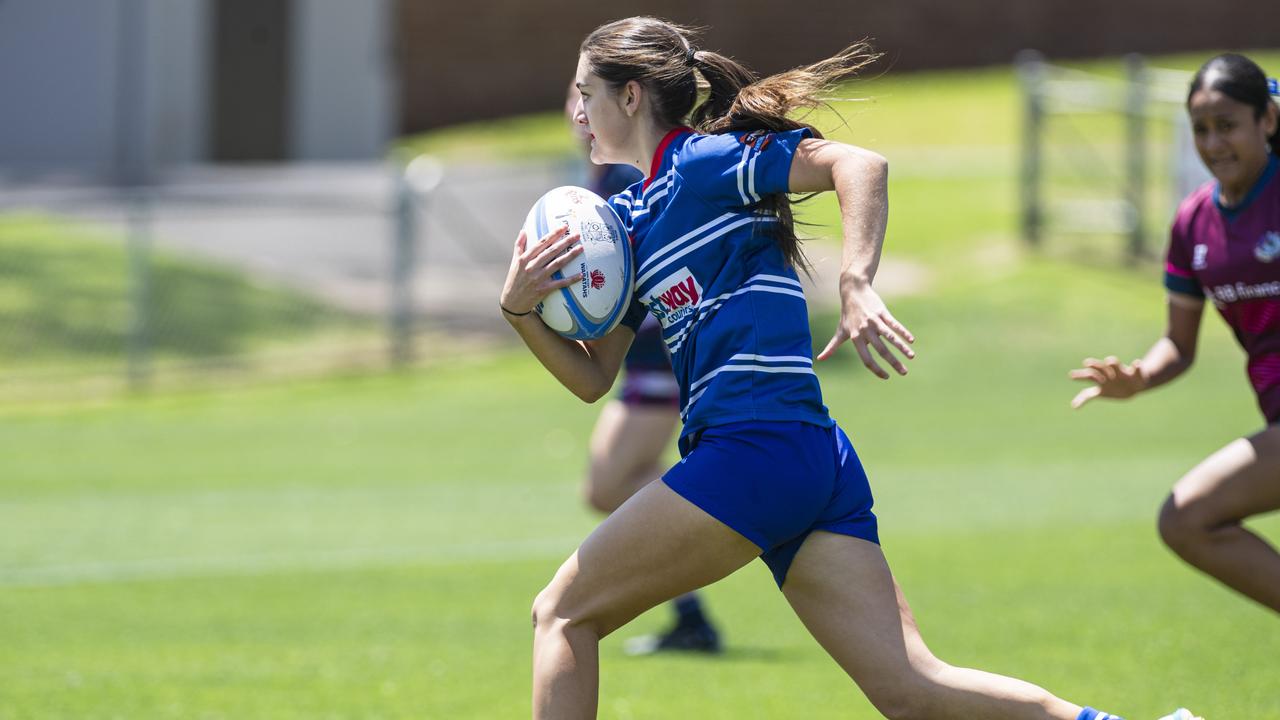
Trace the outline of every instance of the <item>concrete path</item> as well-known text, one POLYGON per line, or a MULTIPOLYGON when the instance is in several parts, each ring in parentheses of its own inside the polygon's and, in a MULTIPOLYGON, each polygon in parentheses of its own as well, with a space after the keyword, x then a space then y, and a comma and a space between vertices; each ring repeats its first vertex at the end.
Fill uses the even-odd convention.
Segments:
MULTIPOLYGON (((195 167, 171 171, 146 201, 147 224, 154 247, 166 252, 201 257, 242 269, 268 282, 280 283, 310 292, 349 310, 384 315, 390 307, 393 240, 397 229, 396 196, 398 169, 390 164, 301 164, 287 165, 195 167)), ((578 182, 569 166, 543 163, 520 164, 446 166, 438 189, 419 200, 416 221, 417 257, 412 275, 414 308, 427 326, 456 332, 507 333, 495 308, 514 239, 528 209, 547 188, 578 182)), ((39 212, 97 225, 123 238, 135 204, 121 191, 70 182, 0 183, 0 212, 39 212)), ((817 270, 809 291, 810 303, 833 304, 836 300, 835 275, 839 265, 838 248, 831 242, 812 242, 805 247, 817 270)), ((876 283, 885 296, 908 292, 928 282, 921 269, 887 258, 876 283)))

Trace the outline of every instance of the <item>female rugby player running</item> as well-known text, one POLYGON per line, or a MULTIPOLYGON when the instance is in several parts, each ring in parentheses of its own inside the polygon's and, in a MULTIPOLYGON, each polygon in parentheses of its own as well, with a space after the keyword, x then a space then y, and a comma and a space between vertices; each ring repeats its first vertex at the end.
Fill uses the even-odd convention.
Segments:
POLYGON ((1182 559, 1257 602, 1280 613, 1280 556, 1270 544, 1241 525, 1245 518, 1280 509, 1280 157, 1277 104, 1270 96, 1267 77, 1257 65, 1242 55, 1226 54, 1210 59, 1194 76, 1187 101, 1197 152, 1214 178, 1183 200, 1173 222, 1165 275, 1168 320, 1165 333, 1142 358, 1126 365, 1114 358, 1084 360, 1084 367, 1071 371, 1070 377, 1094 383, 1074 396, 1073 407, 1080 407, 1095 397, 1123 399, 1171 381, 1187 370, 1194 360, 1205 297, 1211 299, 1248 356, 1247 373, 1267 426, 1253 435, 1229 443, 1181 477, 1160 510, 1158 525, 1162 538, 1182 559))
MULTIPOLYGON (((661 324, 649 314, 636 329, 634 339, 622 363, 620 388, 616 395, 602 407, 589 441, 589 457, 583 493, 589 507, 608 515, 641 488, 662 475, 663 457, 680 424, 679 386, 673 374, 669 352, 663 340, 661 324)), ((630 655, 645 655, 658 652, 677 651, 715 654, 721 651, 720 633, 710 620, 699 592, 691 592, 674 599, 675 623, 664 632, 629 638, 623 646, 630 655)), ((605 199, 624 191, 645 176, 632 165, 587 163, 587 187, 605 199)), ((590 151, 590 136, 585 127, 574 120, 581 97, 576 84, 570 83, 565 110, 575 137, 587 155, 590 151)))
POLYGON ((547 292, 579 281, 579 276, 552 279, 580 250, 563 230, 536 239, 519 236, 500 303, 506 317, 541 363, 572 392, 590 402, 607 394, 643 311, 659 318, 681 388, 682 461, 621 505, 573 553, 534 602, 533 714, 535 718, 594 718, 598 701, 598 641, 649 608, 726 576, 762 556, 790 604, 813 635, 885 715, 894 718, 1040 718, 1086 720, 1114 717, 1064 701, 1029 683, 945 664, 927 649, 880 549, 869 484, 849 440, 828 416, 814 372, 805 300, 794 269, 802 263, 786 194, 835 190, 841 206, 845 247, 841 275, 842 317, 820 360, 850 339, 867 369, 887 379, 873 352, 900 374, 908 372, 890 346, 910 359, 913 336, 888 311, 872 286, 887 220, 886 162, 875 153, 820 139, 812 129, 788 118, 792 110, 819 104, 819 93, 870 60, 861 44, 816 65, 760 80, 729 58, 691 46, 683 29, 652 18, 632 18, 604 25, 588 35, 581 47, 576 79, 583 96, 576 118, 593 134, 592 161, 630 164, 647 173, 646 179, 610 199, 632 237, 637 270, 636 306, 625 324, 597 342, 571 342, 552 332, 529 312, 547 292), (706 99, 698 105, 698 75, 709 85, 706 99))

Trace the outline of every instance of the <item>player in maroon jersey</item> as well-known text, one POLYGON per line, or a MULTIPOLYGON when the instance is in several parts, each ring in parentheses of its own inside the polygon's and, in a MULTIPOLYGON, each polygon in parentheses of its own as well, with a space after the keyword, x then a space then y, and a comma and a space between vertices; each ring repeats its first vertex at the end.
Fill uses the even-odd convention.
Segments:
POLYGON ((1073 398, 1073 408, 1099 397, 1123 399, 1173 380, 1189 368, 1195 356, 1200 321, 1206 297, 1215 305, 1248 356, 1247 373, 1268 426, 1251 436, 1233 441, 1200 463, 1177 482, 1159 513, 1161 538, 1183 559, 1237 591, 1280 613, 1280 554, 1262 538, 1241 525, 1246 518, 1280 509, 1280 146, 1280 110, 1270 95, 1275 85, 1255 63, 1242 55, 1226 54, 1211 59, 1194 75, 1187 102, 1197 151, 1214 178, 1188 196, 1179 207, 1172 229, 1165 276, 1168 293, 1168 327, 1143 358, 1126 365, 1113 356, 1103 360, 1089 358, 1069 376, 1092 383, 1073 398))

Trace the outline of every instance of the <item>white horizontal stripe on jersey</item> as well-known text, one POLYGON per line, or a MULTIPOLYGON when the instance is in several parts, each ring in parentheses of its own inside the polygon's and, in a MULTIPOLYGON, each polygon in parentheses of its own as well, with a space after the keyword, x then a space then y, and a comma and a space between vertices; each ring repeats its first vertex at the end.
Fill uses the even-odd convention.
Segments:
MULTIPOLYGON (((726 365, 707 375, 706 380, 723 372, 752 372, 775 373, 786 373, 816 375, 812 367, 780 366, 775 367, 748 365, 726 365)), ((681 412, 682 419, 687 420, 688 415, 694 404, 705 393, 708 388, 704 387, 690 397, 689 401, 681 412)))
POLYGON ((650 197, 645 201, 645 205, 633 211, 633 218, 646 214, 652 210, 653 203, 668 194, 670 188, 666 187, 659 192, 650 197))
POLYGON ((733 355, 729 359, 730 362, 735 361, 748 360, 760 362, 794 362, 811 365, 813 361, 810 357, 802 356, 768 356, 753 354, 742 353, 733 355))
MULTIPOLYGON (((637 267, 637 275, 646 272, 651 265, 656 262, 688 240, 720 224, 733 218, 738 215, 730 212, 722 214, 687 233, 661 248, 637 267)), ((641 282, 638 278, 635 285, 639 288, 641 282)))
POLYGON ((797 288, 803 287, 797 282, 782 276, 760 274, 749 278, 746 284, 737 290, 707 299, 700 303, 697 313, 688 318, 683 328, 670 338, 665 340, 669 350, 673 353, 677 352, 683 344, 685 338, 697 324, 731 297, 750 292, 766 292, 792 296, 804 300, 805 296, 802 290, 777 287, 759 284, 755 281, 765 281, 784 282, 797 288))
MULTIPOLYGON (((773 356, 751 355, 737 355, 729 360, 740 358, 755 360, 757 363, 768 362, 780 363, 785 362, 797 362, 803 364, 811 371, 812 359, 802 356, 773 356)), ((706 374, 690 385, 690 392, 694 391, 720 373, 727 371, 736 371, 735 368, 762 369, 771 366, 743 364, 741 365, 725 364, 706 374)), ((779 368, 771 368, 780 371, 785 371, 779 368)), ((791 370, 798 370, 796 367, 791 370)))
POLYGON ((653 199, 652 195, 670 184, 673 179, 675 172, 674 166, 662 177, 654 180, 648 187, 643 190, 642 195, 643 201, 647 204, 651 204, 653 199))
POLYGON ((674 173, 673 168, 661 178, 654 181, 647 187, 643 189, 640 196, 634 196, 629 188, 617 194, 618 197, 624 198, 628 205, 634 209, 651 205, 658 197, 657 193, 666 189, 671 180, 674 173))
POLYGON ((771 281, 789 285, 799 288, 803 287, 798 280, 784 276, 761 273, 748 278, 748 282, 759 280, 771 281))
MULTIPOLYGON (((764 223, 777 222, 777 218, 773 216, 750 214, 721 227, 698 241, 687 245, 679 251, 669 255, 656 264, 651 265, 647 271, 635 280, 638 286, 651 279, 660 270, 666 267, 675 261, 734 229, 750 223, 759 222, 764 223)), ((664 252, 669 251, 677 245, 678 241, 664 248, 664 252)), ((686 235, 681 240, 690 236, 686 235)), ((654 258, 650 258, 650 264, 654 258)))

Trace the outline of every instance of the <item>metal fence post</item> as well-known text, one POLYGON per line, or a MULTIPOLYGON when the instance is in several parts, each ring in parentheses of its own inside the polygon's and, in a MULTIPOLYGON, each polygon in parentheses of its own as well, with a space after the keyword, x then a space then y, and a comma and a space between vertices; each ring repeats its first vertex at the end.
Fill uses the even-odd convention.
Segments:
POLYGON ((1041 192, 1043 166, 1042 153, 1042 137, 1045 112, 1043 83, 1045 74, 1044 57, 1036 50, 1022 50, 1016 57, 1017 72, 1024 94, 1022 157, 1019 186, 1021 214, 1021 234, 1026 242, 1033 247, 1040 245, 1042 237, 1043 214, 1041 192))
POLYGON ((128 270, 131 312, 129 321, 127 341, 127 375, 128 385, 131 390, 138 391, 146 389, 150 379, 150 213, 149 190, 144 186, 132 189, 129 195, 127 242, 128 270))
POLYGON ((119 45, 117 57, 116 132, 116 182, 124 188, 128 211, 127 248, 131 311, 127 336, 127 360, 126 375, 129 388, 135 391, 145 389, 149 381, 150 326, 150 204, 151 162, 149 133, 147 16, 150 4, 145 0, 125 0, 120 7, 119 45))
POLYGON ((395 185, 395 215, 391 275, 391 302, 389 322, 389 349, 391 366, 399 368, 408 365, 415 358, 413 318, 414 314, 413 289, 413 273, 417 256, 418 212, 426 206, 431 193, 442 178, 443 172, 440 163, 427 156, 419 156, 405 164, 398 174, 395 185))
POLYGON ((1127 84, 1126 107, 1126 182, 1125 195, 1130 208, 1128 259, 1131 263, 1138 261, 1143 254, 1145 241, 1146 129, 1145 119, 1148 81, 1144 58, 1139 54, 1134 53, 1126 56, 1125 61, 1127 84))

